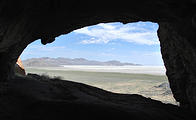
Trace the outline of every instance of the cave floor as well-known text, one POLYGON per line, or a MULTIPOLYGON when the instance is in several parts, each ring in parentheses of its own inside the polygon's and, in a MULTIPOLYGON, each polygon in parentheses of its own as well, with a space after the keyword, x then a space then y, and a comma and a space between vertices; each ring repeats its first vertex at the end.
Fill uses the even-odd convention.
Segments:
POLYGON ((17 76, 6 83, 1 83, 0 88, 0 120, 44 120, 65 119, 69 118, 74 119, 122 119, 145 120, 192 120, 194 117, 189 111, 181 109, 180 107, 170 104, 165 104, 159 101, 154 100, 135 94, 119 94, 110 92, 94 87, 80 83, 63 80, 56 78, 50 78, 46 76, 41 76, 34 74, 30 74, 25 77, 17 76))

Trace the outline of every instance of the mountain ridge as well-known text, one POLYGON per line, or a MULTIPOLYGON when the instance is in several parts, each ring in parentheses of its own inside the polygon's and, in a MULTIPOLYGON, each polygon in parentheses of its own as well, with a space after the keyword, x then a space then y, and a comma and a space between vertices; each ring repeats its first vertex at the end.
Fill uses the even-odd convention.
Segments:
POLYGON ((108 66, 123 66, 128 65, 137 66, 141 66, 141 64, 137 64, 125 62, 121 62, 116 60, 112 60, 103 62, 94 60, 90 60, 83 58, 66 58, 62 57, 54 58, 46 57, 43 57, 39 58, 32 58, 24 60, 23 59, 23 63, 24 67, 59 67, 65 65, 91 65, 108 66))

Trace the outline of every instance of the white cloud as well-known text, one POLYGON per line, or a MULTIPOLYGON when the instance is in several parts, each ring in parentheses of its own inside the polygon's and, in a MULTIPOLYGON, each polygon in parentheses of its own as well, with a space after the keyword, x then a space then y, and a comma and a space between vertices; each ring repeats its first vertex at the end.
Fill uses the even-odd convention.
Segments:
POLYGON ((102 23, 92 27, 85 27, 74 31, 75 33, 87 35, 92 38, 81 41, 82 44, 91 44, 106 43, 117 40, 120 40, 132 43, 140 44, 151 45, 159 44, 158 38, 157 36, 156 29, 152 23, 148 24, 138 23, 137 24, 133 23, 124 25, 122 24, 114 24, 116 23, 110 24, 112 23, 106 24, 102 23))
POLYGON ((160 52, 150 52, 148 53, 143 54, 146 56, 162 56, 160 52))
POLYGON ((41 45, 33 45, 28 47, 30 48, 28 49, 35 49, 37 51, 44 52, 48 52, 55 51, 60 49, 64 49, 67 47, 61 46, 55 46, 41 45))

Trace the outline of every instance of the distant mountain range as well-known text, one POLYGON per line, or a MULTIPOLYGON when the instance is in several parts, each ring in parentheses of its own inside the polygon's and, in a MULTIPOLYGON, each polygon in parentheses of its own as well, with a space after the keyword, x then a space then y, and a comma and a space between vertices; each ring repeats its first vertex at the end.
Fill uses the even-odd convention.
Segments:
POLYGON ((75 58, 73 59, 60 57, 56 58, 43 57, 41 58, 33 58, 25 60, 23 60, 23 65, 26 67, 59 67, 65 65, 92 65, 109 66, 120 66, 129 65, 136 66, 140 66, 140 64, 128 63, 122 63, 119 61, 114 60, 110 61, 103 62, 91 60, 83 59, 85 58, 75 58))

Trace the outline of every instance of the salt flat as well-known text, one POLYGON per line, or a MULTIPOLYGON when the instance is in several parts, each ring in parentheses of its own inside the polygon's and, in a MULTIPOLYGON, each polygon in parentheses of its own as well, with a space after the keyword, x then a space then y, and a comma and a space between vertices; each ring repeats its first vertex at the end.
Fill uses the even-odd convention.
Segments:
POLYGON ((76 71, 80 71, 97 72, 110 72, 127 73, 142 74, 159 75, 165 75, 166 70, 164 66, 95 66, 79 65, 65 65, 61 67, 37 67, 37 69, 43 69, 48 70, 46 69, 61 70, 76 71))

